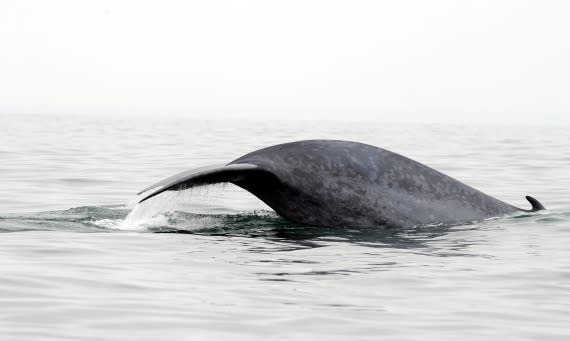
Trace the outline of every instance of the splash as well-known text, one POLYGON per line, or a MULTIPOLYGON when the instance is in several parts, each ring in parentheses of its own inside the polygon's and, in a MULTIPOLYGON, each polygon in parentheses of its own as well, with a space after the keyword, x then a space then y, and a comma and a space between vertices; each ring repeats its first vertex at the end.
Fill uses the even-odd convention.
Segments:
MULTIPOLYGON (((265 205, 257 205, 258 209, 250 209, 256 206, 239 196, 244 194, 251 195, 231 184, 215 184, 213 185, 196 187, 182 191, 172 191, 162 193, 159 198, 135 204, 128 216, 116 228, 121 230, 165 232, 170 231, 182 232, 209 231, 226 231, 232 228, 253 228, 261 226, 273 226, 275 222, 284 221, 272 211, 265 209, 265 205), (244 209, 235 208, 237 202, 247 203, 248 207, 244 209)), ((255 198, 255 202, 259 203, 259 199, 255 198)))
MULTIPOLYGON (((182 191, 163 192, 159 198, 145 201, 134 206, 128 215, 117 228, 123 230, 161 230, 170 229, 180 231, 192 231, 214 229, 222 227, 228 223, 228 217, 235 216, 257 217, 271 211, 261 210, 241 210, 228 207, 235 207, 235 205, 228 205, 228 200, 232 200, 232 193, 243 193, 241 189, 236 192, 234 186, 224 183, 197 187, 182 191)), ((239 202, 243 202, 243 198, 239 198, 239 202)), ((272 218, 277 216, 272 213, 272 218)))

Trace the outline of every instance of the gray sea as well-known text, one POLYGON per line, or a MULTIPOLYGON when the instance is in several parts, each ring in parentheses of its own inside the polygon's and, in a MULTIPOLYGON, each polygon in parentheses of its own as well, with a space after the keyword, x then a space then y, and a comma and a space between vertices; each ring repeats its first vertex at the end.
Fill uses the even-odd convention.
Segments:
POLYGON ((570 129, 562 126, 506 126, 300 121, 199 120, 169 117, 115 117, 0 115, 0 340, 318 340, 570 340, 570 129), (332 229, 301 226, 283 220, 252 195, 232 185, 220 185, 179 192, 168 192, 137 206, 135 193, 163 178, 192 167, 227 162, 256 149, 278 143, 315 138, 355 140, 379 146, 413 158, 500 199, 521 207, 530 207, 523 197, 531 194, 545 205, 548 211, 498 218, 461 226, 437 226, 402 229, 332 229))

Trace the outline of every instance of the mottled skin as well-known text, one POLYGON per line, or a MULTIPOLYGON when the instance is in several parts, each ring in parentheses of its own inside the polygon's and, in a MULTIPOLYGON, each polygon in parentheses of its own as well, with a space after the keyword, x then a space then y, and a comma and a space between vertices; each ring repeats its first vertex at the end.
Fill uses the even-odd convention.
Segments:
MULTIPOLYGON (((275 210, 278 214, 291 221, 312 225, 334 227, 372 227, 379 226, 404 227, 440 223, 446 224, 473 221, 524 211, 481 192, 431 168, 398 154, 366 144, 346 141, 326 140, 308 140, 277 145, 255 151, 239 158, 224 166, 203 170, 181 173, 147 189, 159 188, 140 200, 145 200, 165 190, 178 190, 199 185, 221 182, 231 182, 251 192, 275 210)), ((532 212, 544 208, 534 198, 527 197, 533 206, 532 212)))

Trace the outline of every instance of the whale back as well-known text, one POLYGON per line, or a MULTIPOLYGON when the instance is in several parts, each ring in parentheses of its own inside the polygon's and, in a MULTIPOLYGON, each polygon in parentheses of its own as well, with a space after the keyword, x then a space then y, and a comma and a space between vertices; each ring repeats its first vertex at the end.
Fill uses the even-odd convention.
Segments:
POLYGON ((533 212, 544 208, 536 199, 526 196, 532 206, 532 210, 522 210, 492 197, 434 169, 391 151, 365 144, 355 142, 331 140, 306 140, 267 147, 247 154, 225 165, 194 169, 175 175, 144 189, 140 203, 165 191, 178 190, 215 183, 226 182, 234 183, 252 193, 285 218, 298 223, 330 227, 343 227, 410 226, 441 223, 450 224, 474 221, 521 211, 533 212))
POLYGON ((259 197, 280 214, 294 221, 327 226, 374 226, 378 225, 399 226, 411 226, 420 224, 465 222, 517 212, 517 208, 483 193, 425 165, 393 152, 366 144, 346 141, 324 140, 308 140, 272 146, 250 153, 232 161, 229 165, 252 164, 275 176, 276 180, 269 181, 263 186, 254 186, 248 181, 235 182, 259 197), (273 191, 277 187, 286 192, 273 191))

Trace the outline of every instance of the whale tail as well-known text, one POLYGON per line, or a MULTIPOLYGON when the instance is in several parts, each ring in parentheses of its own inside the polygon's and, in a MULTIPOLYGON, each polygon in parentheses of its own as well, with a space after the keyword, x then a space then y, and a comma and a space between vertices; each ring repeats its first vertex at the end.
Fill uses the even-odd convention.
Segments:
POLYGON ((545 210, 545 207, 536 199, 530 196, 526 196, 525 198, 529 201, 532 206, 532 209, 530 210, 526 210, 524 211, 530 212, 534 212, 542 210, 545 210))
POLYGON ((173 191, 182 190, 194 187, 218 183, 231 182, 236 182, 254 176, 258 173, 266 173, 257 166, 250 164, 230 164, 228 165, 217 165, 192 169, 175 175, 165 179, 146 188, 136 195, 144 195, 138 202, 141 203, 165 191, 173 191))

